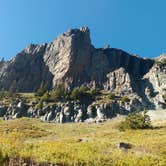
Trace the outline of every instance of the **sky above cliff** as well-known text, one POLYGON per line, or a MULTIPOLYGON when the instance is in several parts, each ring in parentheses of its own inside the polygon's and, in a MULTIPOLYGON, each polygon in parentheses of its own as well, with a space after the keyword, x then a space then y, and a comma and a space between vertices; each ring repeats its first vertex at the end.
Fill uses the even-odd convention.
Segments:
POLYGON ((92 42, 95 47, 103 47, 107 44, 114 48, 120 48, 130 53, 139 55, 143 57, 153 57, 158 56, 162 53, 166 53, 166 14, 165 10, 166 4, 166 0, 92 0, 0 0, 0 58, 4 57, 8 59, 14 56, 24 48, 31 43, 42 43, 49 42, 55 39, 55 37, 71 28, 78 28, 82 26, 88 26, 91 31, 91 36, 92 42))

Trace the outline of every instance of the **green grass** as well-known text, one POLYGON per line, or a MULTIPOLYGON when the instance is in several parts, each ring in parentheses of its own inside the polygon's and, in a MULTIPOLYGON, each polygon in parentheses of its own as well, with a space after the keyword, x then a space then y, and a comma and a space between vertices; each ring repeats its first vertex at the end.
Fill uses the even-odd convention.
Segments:
POLYGON ((21 119, 12 120, 8 121, 0 121, 0 148, 3 157, 8 156, 11 158, 29 158, 40 163, 40 162, 53 163, 59 163, 65 165, 95 165, 99 166, 112 165, 126 165, 149 166, 166 165, 166 122, 155 122, 156 129, 150 130, 128 130, 124 132, 120 132, 117 128, 118 125, 122 119, 121 118, 106 122, 102 124, 91 124, 79 123, 59 124, 43 123, 36 119, 21 118, 21 119), (131 150, 125 151, 116 148, 116 144, 120 142, 126 142, 132 144, 133 146, 131 150))

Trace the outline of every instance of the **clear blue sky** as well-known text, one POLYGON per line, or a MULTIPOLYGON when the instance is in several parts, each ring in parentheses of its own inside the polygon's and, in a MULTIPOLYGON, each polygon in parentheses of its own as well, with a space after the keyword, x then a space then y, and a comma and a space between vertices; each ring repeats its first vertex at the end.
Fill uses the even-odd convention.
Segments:
POLYGON ((81 26, 87 26, 90 28, 92 41, 95 47, 102 47, 107 44, 115 48, 120 48, 130 53, 137 54, 144 57, 152 57, 157 56, 162 53, 166 52, 166 0, 0 0, 0 57, 4 57, 8 59, 14 56, 30 43, 39 43, 50 42, 58 35, 71 28, 78 28, 81 26))

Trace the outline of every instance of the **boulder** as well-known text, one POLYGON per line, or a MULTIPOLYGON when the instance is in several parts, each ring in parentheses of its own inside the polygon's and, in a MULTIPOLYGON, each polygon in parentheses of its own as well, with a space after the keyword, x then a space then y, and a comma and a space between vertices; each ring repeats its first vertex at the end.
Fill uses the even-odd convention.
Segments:
POLYGON ((99 105, 101 106, 96 106, 97 112, 97 118, 100 119, 104 119, 105 117, 105 115, 103 105, 99 105))
POLYGON ((71 120, 71 110, 70 106, 65 106, 63 110, 64 115, 65 119, 65 122, 70 122, 71 120))
POLYGON ((121 142, 116 145, 118 149, 127 150, 132 148, 132 144, 123 142, 121 142))
POLYGON ((64 123, 65 121, 63 112, 60 112, 59 117, 59 121, 60 123, 64 123))
POLYGON ((6 114, 7 108, 6 106, 1 105, 0 108, 0 117, 2 117, 6 114))
POLYGON ((79 109, 76 116, 75 121, 76 122, 82 122, 83 118, 83 110, 81 109, 79 109))
POLYGON ((87 107, 87 114, 88 118, 95 118, 97 115, 95 107, 96 106, 90 105, 87 107))
POLYGON ((54 111, 50 111, 47 116, 46 121, 50 122, 51 121, 55 119, 55 115, 56 115, 54 111))

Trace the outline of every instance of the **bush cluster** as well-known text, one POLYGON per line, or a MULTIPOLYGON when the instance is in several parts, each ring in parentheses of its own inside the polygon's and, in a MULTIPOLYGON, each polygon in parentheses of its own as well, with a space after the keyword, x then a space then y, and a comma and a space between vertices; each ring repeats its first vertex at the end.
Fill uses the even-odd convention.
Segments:
POLYGON ((116 96, 115 97, 115 93, 110 92, 109 95, 109 99, 114 100, 116 96))
POLYGON ((69 93, 65 88, 64 85, 60 85, 58 86, 54 89, 51 91, 50 91, 49 95, 50 93, 50 100, 53 101, 64 100, 68 99, 69 93))
POLYGON ((47 93, 48 87, 48 85, 43 83, 42 83, 39 88, 38 88, 36 92, 36 96, 43 96, 46 91, 47 93))
POLYGON ((20 95, 19 94, 14 92, 12 93, 9 91, 0 91, 0 100, 2 100, 6 99, 12 102, 20 98, 20 95))
POLYGON ((73 100, 81 100, 85 99, 85 98, 94 100, 95 98, 100 92, 98 88, 94 88, 88 89, 87 87, 83 86, 75 88, 74 88, 71 93, 70 95, 70 99, 73 100))
POLYGON ((138 112, 129 114, 125 119, 125 121, 121 122, 121 124, 119 126, 120 131, 125 131, 127 129, 147 129, 152 128, 151 121, 149 115, 146 114, 146 111, 142 112, 138 112))
POLYGON ((130 101, 129 97, 127 96, 122 96, 121 99, 122 102, 125 103, 129 103, 130 101))
POLYGON ((80 100, 87 96, 88 95, 87 92, 87 88, 85 86, 81 86, 81 87, 74 88, 71 93, 70 96, 71 99, 74 100, 80 100))
POLYGON ((83 86, 74 88, 72 91, 69 91, 65 89, 64 85, 59 85, 54 89, 50 91, 46 91, 45 86, 41 86, 37 92, 36 91, 36 96, 40 97, 38 99, 39 101, 37 105, 35 106, 38 108, 42 107, 42 103, 45 102, 50 102, 63 101, 72 100, 76 100, 93 99, 91 100, 95 99, 96 95, 99 94, 99 89, 95 88, 89 89, 87 87, 83 86))

